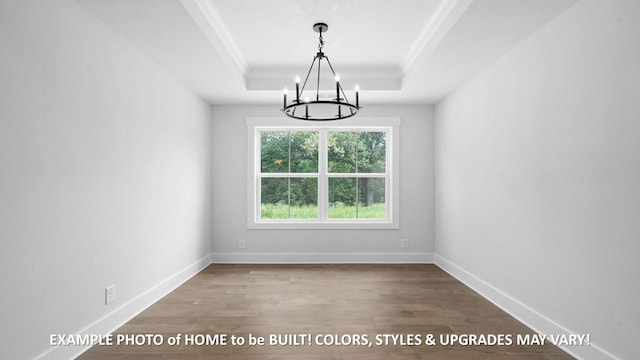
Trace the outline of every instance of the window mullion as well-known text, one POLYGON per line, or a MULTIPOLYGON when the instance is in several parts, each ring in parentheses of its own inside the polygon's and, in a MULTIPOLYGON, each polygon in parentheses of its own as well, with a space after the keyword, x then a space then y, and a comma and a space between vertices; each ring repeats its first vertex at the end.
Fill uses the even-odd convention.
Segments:
POLYGON ((328 178, 327 176, 328 168, 327 129, 319 129, 318 168, 318 208, 320 221, 326 221, 328 218, 328 178))
POLYGON ((393 207, 391 202, 399 200, 391 196, 393 187, 398 186, 398 184, 392 184, 392 166, 397 165, 392 162, 392 156, 393 146, 389 146, 389 144, 395 144, 395 140, 391 138, 393 133, 391 129, 387 129, 385 132, 385 141, 387 145, 385 151, 385 216, 387 221, 391 221, 392 217, 392 211, 393 207))
POLYGON ((254 185, 255 209, 253 213, 254 221, 258 221, 261 217, 261 184, 262 180, 261 173, 262 175, 261 162, 262 153, 261 140, 261 131, 258 129, 254 129, 254 148, 255 160, 253 165, 254 173, 258 175, 254 177, 255 181, 254 185))
MULTIPOLYGON (((287 177, 287 196, 288 214, 288 218, 291 219, 291 176, 287 177)), ((287 134, 288 140, 288 156, 287 160, 288 170, 289 175, 291 172, 291 150, 292 132, 288 130, 288 136, 287 134)))

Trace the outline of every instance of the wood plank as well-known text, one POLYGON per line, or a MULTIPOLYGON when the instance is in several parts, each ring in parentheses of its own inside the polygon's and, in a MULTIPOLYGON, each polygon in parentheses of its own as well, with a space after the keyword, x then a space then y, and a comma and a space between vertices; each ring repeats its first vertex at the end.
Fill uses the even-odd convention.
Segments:
POLYGON ((573 359, 560 349, 547 344, 543 346, 485 346, 441 345, 433 346, 402 344, 376 345, 376 336, 384 334, 402 335, 419 334, 423 343, 427 333, 437 337, 441 334, 511 334, 514 340, 517 334, 533 334, 531 330, 434 265, 338 264, 287 265, 264 265, 216 264, 210 266, 121 327, 114 334, 162 334, 165 339, 181 334, 238 336, 247 339, 249 335, 266 337, 267 344, 263 346, 202 345, 158 346, 95 346, 78 358, 85 360, 118 359, 333 359, 431 359, 504 359, 517 360, 552 359, 573 359), (357 336, 366 335, 371 347, 349 344, 321 346, 313 339, 318 335, 340 340, 345 336, 350 343, 357 336), (302 334, 309 335, 309 342, 298 345, 268 345, 268 338, 272 334, 284 336, 302 334))

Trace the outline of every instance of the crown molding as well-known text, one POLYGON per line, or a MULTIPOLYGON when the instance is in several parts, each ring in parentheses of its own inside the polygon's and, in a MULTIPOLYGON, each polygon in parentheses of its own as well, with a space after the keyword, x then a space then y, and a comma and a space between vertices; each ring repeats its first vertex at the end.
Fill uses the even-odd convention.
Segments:
MULTIPOLYGON (((364 68, 355 67, 340 69, 343 73, 358 81, 358 85, 364 90, 401 90, 405 74, 415 65, 425 60, 430 56, 453 26, 457 22, 474 0, 442 0, 436 10, 412 45, 403 61, 397 66, 384 66, 364 68)), ((300 74, 300 69, 291 67, 250 67, 241 51, 231 35, 218 11, 208 0, 180 0, 180 2, 224 60, 233 64, 245 80, 245 88, 250 91, 281 90, 283 85, 291 83, 292 74, 300 74)), ((356 85, 344 77, 342 84, 346 87, 351 88, 356 85)))
POLYGON ((474 0, 442 0, 442 1, 417 38, 409 50, 401 65, 402 73, 407 73, 418 61, 418 59, 425 59, 430 56, 453 26, 465 12, 474 0))
MULTIPOLYGON (((341 82, 342 86, 346 89, 353 89, 357 83, 362 90, 400 90, 402 86, 403 74, 398 67, 371 67, 367 68, 357 67, 343 67, 339 69, 341 74, 348 74, 348 77, 342 77, 341 82)), ((245 76, 245 85, 247 90, 282 90, 283 86, 289 85, 294 86, 294 77, 297 73, 304 82, 304 77, 307 70, 303 70, 299 67, 281 67, 275 68, 271 67, 259 68, 250 67, 245 76)), ((324 84, 323 82, 320 87, 327 88, 332 88, 333 82, 324 84)))
POLYGON ((180 0, 181 3, 205 35, 209 41, 218 51, 223 58, 227 55, 226 61, 233 63, 242 74, 246 74, 248 67, 247 61, 234 40, 224 23, 224 21, 210 1, 204 0, 180 0))

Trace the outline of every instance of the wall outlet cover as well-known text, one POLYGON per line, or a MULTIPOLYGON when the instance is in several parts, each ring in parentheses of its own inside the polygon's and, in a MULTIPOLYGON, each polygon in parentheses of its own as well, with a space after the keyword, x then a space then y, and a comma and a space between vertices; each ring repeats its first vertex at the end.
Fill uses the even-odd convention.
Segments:
POLYGON ((110 285, 112 286, 108 286, 105 290, 105 305, 107 305, 114 301, 115 299, 115 285, 110 285))

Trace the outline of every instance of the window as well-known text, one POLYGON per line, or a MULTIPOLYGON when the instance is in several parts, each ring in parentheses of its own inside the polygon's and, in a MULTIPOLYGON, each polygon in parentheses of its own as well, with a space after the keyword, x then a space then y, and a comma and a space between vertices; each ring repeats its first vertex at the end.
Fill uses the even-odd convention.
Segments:
POLYGON ((397 143, 396 138, 399 119, 370 119, 369 125, 358 125, 362 120, 333 122, 328 125, 281 119, 247 119, 249 153, 248 160, 248 228, 397 228, 397 160, 397 143))

